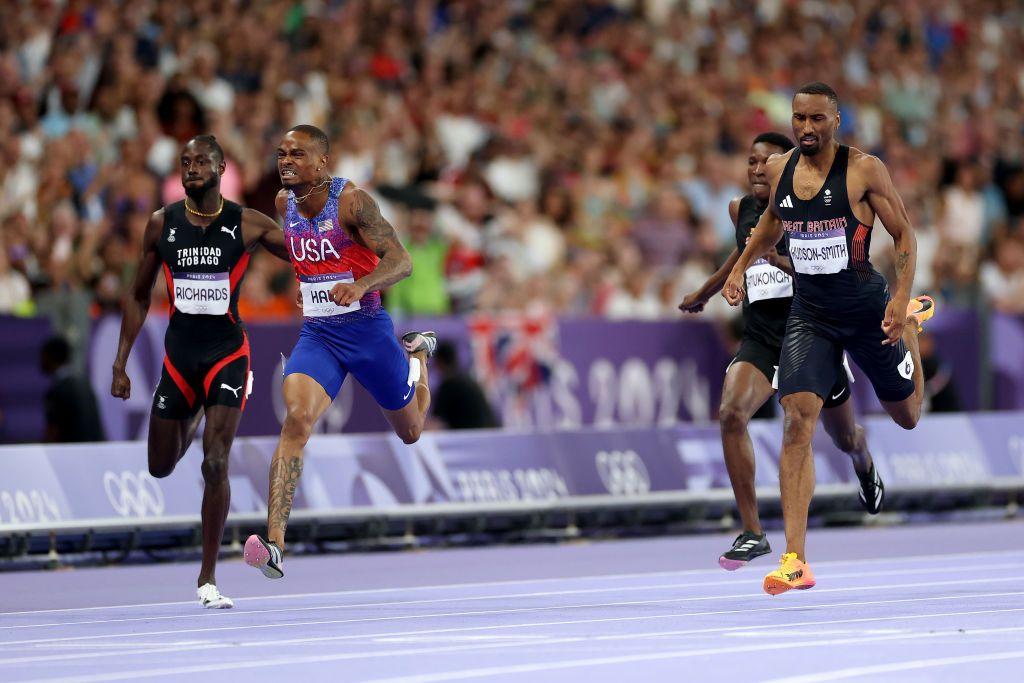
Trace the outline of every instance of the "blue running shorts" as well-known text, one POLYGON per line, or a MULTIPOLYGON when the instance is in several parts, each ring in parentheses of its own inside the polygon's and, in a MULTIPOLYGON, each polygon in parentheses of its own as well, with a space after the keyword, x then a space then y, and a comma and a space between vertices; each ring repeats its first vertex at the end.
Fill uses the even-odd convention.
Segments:
POLYGON ((385 310, 381 309, 372 314, 351 313, 345 315, 346 320, 337 322, 318 319, 305 319, 299 337, 284 368, 284 376, 299 373, 311 377, 321 385, 332 401, 336 398, 346 377, 350 372, 375 399, 382 409, 393 411, 401 409, 411 401, 415 393, 415 376, 410 367, 410 359, 396 337, 392 320, 385 310))

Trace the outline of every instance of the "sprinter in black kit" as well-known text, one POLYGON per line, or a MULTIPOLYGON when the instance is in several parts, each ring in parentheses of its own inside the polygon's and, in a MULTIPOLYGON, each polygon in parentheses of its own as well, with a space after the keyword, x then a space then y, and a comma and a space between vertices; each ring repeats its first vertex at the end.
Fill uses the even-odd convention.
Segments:
MULTIPOLYGON (((726 371, 719 414, 723 452, 743 528, 729 549, 719 557, 719 565, 726 570, 736 570, 752 560, 771 551, 768 539, 761 526, 755 486, 755 456, 747 425, 753 415, 776 391, 782 346, 793 297, 792 269, 783 239, 771 251, 753 261, 745 273, 746 290, 743 305, 744 330, 739 350, 726 371)), ((750 193, 731 202, 728 209, 736 229, 736 247, 722 266, 695 292, 687 296, 679 307, 683 312, 698 313, 711 297, 720 290, 748 244, 752 230, 767 207, 770 193, 766 170, 769 157, 792 150, 793 143, 783 134, 769 132, 756 136, 749 151, 747 168, 750 193)), ((823 404, 822 421, 834 444, 850 457, 861 484, 860 499, 867 512, 874 515, 881 511, 883 502, 882 485, 875 474, 862 427, 856 424, 851 398, 847 364, 844 357, 823 404)))
POLYGON ((878 158, 838 143, 834 138, 840 123, 837 95, 827 84, 812 82, 794 95, 792 126, 799 147, 788 153, 770 158, 767 171, 771 192, 768 209, 762 214, 751 239, 724 286, 723 294, 733 306, 743 301, 745 271, 753 261, 771 249, 784 234, 795 275, 795 292, 780 361, 780 395, 786 416, 779 472, 787 546, 779 569, 765 576, 764 590, 773 595, 792 589, 810 589, 816 582, 804 555, 808 510, 814 487, 814 466, 811 442, 817 417, 837 376, 838 361, 844 349, 865 372, 884 408, 899 426, 912 430, 920 418, 923 384, 917 337, 921 324, 934 314, 934 302, 927 296, 910 299, 916 260, 916 240, 907 212, 884 164, 878 158), (868 259, 872 227, 877 217, 892 237, 896 248, 896 278, 891 295, 888 283, 872 266, 868 259))
POLYGON ((228 455, 251 387, 249 340, 238 314, 238 296, 250 255, 261 244, 279 258, 288 259, 280 226, 266 215, 225 200, 220 193, 220 179, 225 169, 224 154, 213 136, 199 136, 187 142, 181 153, 181 178, 187 198, 154 212, 146 227, 141 263, 125 305, 118 349, 113 368, 112 395, 127 400, 132 386, 125 370, 130 351, 148 313, 153 283, 162 270, 172 307, 165 339, 166 354, 160 379, 153 397, 148 443, 149 472, 155 477, 168 477, 191 443, 201 416, 205 413, 203 474, 205 486, 202 508, 203 553, 197 592, 204 608, 231 608, 233 604, 216 587, 215 567, 231 498, 227 474, 228 455))

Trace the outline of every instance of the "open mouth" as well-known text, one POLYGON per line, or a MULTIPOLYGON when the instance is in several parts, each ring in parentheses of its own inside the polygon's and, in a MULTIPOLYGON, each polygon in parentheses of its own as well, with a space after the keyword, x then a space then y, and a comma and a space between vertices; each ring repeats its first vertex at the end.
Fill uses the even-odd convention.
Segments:
POLYGON ((281 179, 292 179, 296 177, 296 173, 295 173, 294 169, 283 169, 279 171, 281 179))

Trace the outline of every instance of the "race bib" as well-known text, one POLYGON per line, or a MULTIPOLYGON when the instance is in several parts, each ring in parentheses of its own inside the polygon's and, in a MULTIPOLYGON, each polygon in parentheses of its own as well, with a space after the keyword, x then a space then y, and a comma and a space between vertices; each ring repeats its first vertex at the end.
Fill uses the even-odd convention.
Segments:
POLYGON ((749 302, 752 303, 763 300, 781 298, 788 298, 793 296, 793 289, 792 278, 784 271, 772 265, 766 260, 762 258, 756 261, 745 272, 746 289, 749 302))
POLYGON ((338 315, 358 310, 362 307, 359 301, 347 306, 338 306, 330 297, 331 290, 337 283, 353 283, 354 279, 350 271, 345 273, 326 274, 307 276, 300 276, 300 288, 302 296, 304 317, 322 317, 338 315))
POLYGON ((182 272, 173 274, 174 306, 181 313, 212 315, 227 315, 231 296, 229 276, 228 272, 216 273, 198 273, 182 272))
POLYGON ((832 230, 817 232, 790 232, 789 251, 795 271, 802 274, 836 274, 847 267, 849 259, 845 228, 837 228, 832 230))

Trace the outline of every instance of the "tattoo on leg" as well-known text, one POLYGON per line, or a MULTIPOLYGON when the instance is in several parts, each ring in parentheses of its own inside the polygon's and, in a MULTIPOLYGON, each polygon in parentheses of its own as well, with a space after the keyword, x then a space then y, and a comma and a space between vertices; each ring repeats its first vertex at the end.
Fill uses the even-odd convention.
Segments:
POLYGON ((278 457, 272 462, 270 480, 270 499, 268 508, 270 525, 275 525, 279 526, 283 535, 286 529, 293 502, 293 498, 303 469, 303 458, 299 457, 278 457))

